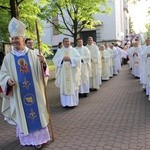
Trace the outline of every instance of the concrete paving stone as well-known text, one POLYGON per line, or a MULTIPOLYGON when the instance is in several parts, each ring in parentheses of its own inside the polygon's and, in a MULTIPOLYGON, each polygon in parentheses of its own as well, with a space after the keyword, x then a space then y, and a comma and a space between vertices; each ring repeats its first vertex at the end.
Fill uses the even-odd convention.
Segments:
POLYGON ((138 143, 144 143, 145 145, 146 141, 144 140, 138 139, 138 143))
POLYGON ((138 135, 138 139, 144 139, 146 137, 143 135, 138 135))
POLYGON ((101 147, 106 146, 104 145, 108 142, 105 142, 101 140, 100 140, 97 145, 99 147, 100 146, 101 147))
MULTIPOLYGON (((150 116, 149 118, 150 110, 150 103, 148 99, 140 85, 139 80, 134 79, 127 65, 125 65, 119 74, 108 81, 103 83, 98 91, 90 93, 87 98, 81 98, 78 107, 71 109, 62 108, 59 97, 59 90, 54 84, 54 79, 50 78, 47 89, 48 93, 48 98, 50 102, 51 115, 55 139, 55 141, 42 149, 45 150, 121 150, 125 149, 132 150, 150 150, 150 116)), ((0 150, 33 150, 36 148, 29 146, 21 147, 17 138, 16 139, 15 127, 12 126, 3 121, 3 117, 4 116, 0 115, 0 125, 1 129, 0 136, 0 150)), ((1 105, 1 99, 0 101, 0 107, 1 105)))
POLYGON ((70 148, 74 150, 79 150, 81 147, 77 145, 74 145, 70 148))
POLYGON ((98 142, 99 141, 93 141, 89 143, 89 147, 96 147, 98 142))
POLYGON ((111 134, 110 137, 109 136, 108 141, 113 141, 114 142, 115 141, 115 137, 111 137, 111 134))
POLYGON ((88 149, 86 150, 95 150, 97 148, 95 147, 90 146, 86 148, 88 149))
POLYGON ((58 148, 61 148, 65 146, 65 143, 63 142, 59 143, 57 145, 58 148))
POLYGON ((128 139, 123 139, 122 142, 122 144, 129 144, 130 142, 130 140, 128 139))
POLYGON ((110 141, 109 139, 106 143, 106 145, 111 146, 113 146, 114 142, 115 141, 110 141))
POLYGON ((104 145, 104 150, 111 150, 112 148, 112 146, 107 146, 109 145, 105 146, 104 145))
MULTIPOLYGON (((71 150, 71 147, 70 147, 64 146, 66 147, 61 148, 61 150, 71 150)), ((84 149, 83 148, 83 150, 84 150, 84 149)))
POLYGON ((112 136, 110 137, 116 137, 117 135, 116 131, 115 134, 113 131, 110 135, 112 136))
POLYGON ((147 146, 146 144, 145 149, 145 150, 149 150, 150 148, 150 146, 147 146))
POLYGON ((110 150, 121 150, 121 149, 116 147, 112 147, 112 149, 110 150))
POLYGON ((138 137, 134 136, 133 135, 130 139, 130 140, 134 140, 137 141, 138 137))
POLYGON ((132 148, 130 149, 135 149, 136 150, 138 146, 137 147, 137 143, 130 143, 129 145, 129 149, 132 148))
POLYGON ((121 144, 121 149, 124 150, 129 150, 129 144, 121 144))
POLYGON ((147 145, 145 146, 150 146, 150 142, 148 141, 147 140, 145 144, 147 145))
POLYGON ((96 145, 95 150, 102 150, 105 149, 101 146, 97 146, 96 145))
POLYGON ((113 147, 115 147, 120 148, 121 146, 121 142, 114 141, 116 142, 113 143, 113 147))
POLYGON ((145 147, 145 143, 140 143, 138 142, 137 146, 139 147, 143 147, 141 148, 145 147))

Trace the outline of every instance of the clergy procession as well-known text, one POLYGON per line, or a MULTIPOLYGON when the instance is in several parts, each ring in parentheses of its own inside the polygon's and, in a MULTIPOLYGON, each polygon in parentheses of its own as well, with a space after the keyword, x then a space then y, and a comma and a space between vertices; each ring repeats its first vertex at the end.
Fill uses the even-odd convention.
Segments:
MULTIPOLYGON (((54 57, 53 56, 53 60, 55 67, 56 78, 55 83, 58 88, 60 88, 60 100, 63 107, 74 107, 79 105, 79 99, 83 97, 87 97, 90 92, 99 90, 101 85, 103 81, 107 81, 120 72, 122 63, 124 49, 121 48, 113 43, 109 44, 105 43, 105 45, 101 45, 100 47, 97 46, 92 37, 88 37, 87 40, 87 45, 83 46, 83 40, 80 38, 77 39, 77 46, 73 48, 71 45, 70 39, 68 38, 64 38, 62 47, 58 49, 54 57)), ((127 55, 126 58, 127 60, 127 55)))
POLYGON ((150 0, 49 0, 0 0, 0 106, 0 150, 150 150, 150 0))
POLYGON ((149 102, 150 100, 150 37, 149 37, 145 40, 145 44, 143 45, 140 44, 140 41, 136 40, 131 46, 128 51, 129 59, 130 60, 129 63, 129 68, 133 71, 131 71, 134 77, 138 79, 139 79, 139 81, 141 85, 141 86, 145 92, 145 93, 148 97, 149 102))
MULTIPOLYGON (((52 129, 49 107, 45 93, 47 83, 49 76, 49 69, 46 60, 40 50, 41 49, 34 49, 32 38, 25 38, 25 33, 26 27, 24 23, 12 17, 8 27, 11 39, 12 48, 9 53, 7 53, 3 60, 0 72, 0 78, 1 94, 3 99, 2 104, 2 113, 5 119, 8 123, 16 126, 16 134, 19 139, 21 145, 26 146, 32 145, 39 149, 50 140, 54 140, 52 129)), ((108 81, 114 76, 118 75, 121 69, 121 65, 123 64, 123 53, 124 49, 113 43, 105 43, 100 45, 100 47, 93 41, 93 37, 87 37, 87 45, 83 46, 83 40, 80 38, 77 39, 76 47, 71 46, 71 42, 69 38, 65 37, 61 43, 62 44, 57 51, 52 60, 55 67, 55 85, 59 88, 61 105, 64 107, 74 108, 80 104, 80 98, 86 97, 93 91, 98 91, 103 83, 103 81, 108 81)), ((148 86, 144 84, 147 89, 148 91, 148 86)))
MULTIPOLYGON (((0 71, 0 82, 2 101, 2 109, 1 111, 4 116, 4 120, 10 124, 16 126, 16 134, 22 146, 33 146, 37 149, 41 149, 43 145, 54 140, 53 132, 50 115, 49 105, 47 101, 46 90, 49 92, 49 90, 46 86, 50 75, 49 69, 46 58, 43 55, 40 50, 34 48, 34 41, 30 38, 25 38, 25 32, 26 28, 24 23, 13 17, 8 26, 11 39, 12 49, 4 57, 0 71)), ((63 108, 72 110, 72 108, 80 107, 80 102, 88 97, 93 92, 97 92, 101 90, 101 85, 107 82, 120 73, 123 65, 129 64, 128 70, 130 70, 135 79, 139 79, 141 87, 147 96, 150 102, 150 38, 148 37, 145 42, 145 45, 141 45, 139 39, 135 39, 131 44, 125 42, 123 46, 113 43, 101 43, 99 47, 90 35, 87 39, 87 44, 83 45, 83 38, 78 38, 74 47, 72 46, 69 38, 65 37, 62 42, 59 43, 59 47, 52 60, 55 67, 55 85, 59 90, 60 102, 63 108)))

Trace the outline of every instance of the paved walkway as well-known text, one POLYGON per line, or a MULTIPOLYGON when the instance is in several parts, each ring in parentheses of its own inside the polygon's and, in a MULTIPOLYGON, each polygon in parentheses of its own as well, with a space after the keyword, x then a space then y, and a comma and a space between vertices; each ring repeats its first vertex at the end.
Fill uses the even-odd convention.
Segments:
MULTIPOLYGON (((50 101, 51 105, 51 113, 54 133, 55 137, 55 141, 44 147, 43 150, 150 150, 150 102, 148 102, 148 99, 141 87, 138 80, 134 78, 126 65, 122 69, 118 76, 113 77, 112 79, 103 83, 100 88, 99 91, 90 93, 87 98, 81 98, 79 106, 75 108, 71 109, 61 107, 59 99, 59 91, 54 85, 54 81, 52 78, 49 82, 48 87, 48 97, 50 101)), ((9 125, 3 121, 2 114, 0 117, 0 150, 34 150, 34 147, 24 147, 20 146, 18 141, 15 136, 15 128, 9 125)))

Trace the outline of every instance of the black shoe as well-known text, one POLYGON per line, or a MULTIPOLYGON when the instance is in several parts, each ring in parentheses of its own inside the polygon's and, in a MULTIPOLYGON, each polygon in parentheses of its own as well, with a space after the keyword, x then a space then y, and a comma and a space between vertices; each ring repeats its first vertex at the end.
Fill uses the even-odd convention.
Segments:
POLYGON ((88 96, 87 93, 84 93, 84 97, 87 97, 88 96))
POLYGON ((93 89, 93 91, 98 91, 98 89, 93 89))
POLYGON ((83 96, 83 94, 79 93, 79 98, 82 98, 83 96))
POLYGON ((91 89, 89 90, 91 91, 97 91, 98 89, 93 88, 91 89))

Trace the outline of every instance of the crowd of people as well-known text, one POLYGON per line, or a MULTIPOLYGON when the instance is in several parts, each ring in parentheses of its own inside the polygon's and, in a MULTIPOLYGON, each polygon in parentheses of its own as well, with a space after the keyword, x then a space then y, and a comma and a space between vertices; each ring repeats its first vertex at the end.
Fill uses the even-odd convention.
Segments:
POLYGON ((128 58, 127 46, 125 47, 118 46, 118 44, 110 43, 105 43, 100 45, 100 47, 94 42, 92 37, 91 36, 87 38, 87 45, 83 46, 83 40, 80 38, 77 39, 76 47, 71 47, 71 43, 69 38, 64 38, 60 48, 59 47, 57 51, 53 58, 53 60, 55 67, 55 71, 56 75, 55 78, 55 82, 56 86, 60 88, 60 100, 63 107, 73 107, 78 106, 80 97, 87 97, 90 92, 99 90, 100 86, 103 82, 103 81, 107 81, 113 77, 113 76, 118 74, 121 69, 121 65, 126 64, 127 64, 128 58))
MULTIPOLYGON (((15 18, 12 18, 8 27, 11 39, 12 48, 10 52, 5 55, 3 62, 1 62, 0 75, 0 89, 3 94, 2 109, 2 113, 4 116, 6 121, 11 124, 16 126, 17 138, 19 136, 20 144, 24 146, 29 145, 35 146, 40 149, 42 145, 50 141, 51 137, 48 127, 50 123, 46 100, 44 85, 47 85, 47 80, 50 74, 46 60, 39 50, 34 49, 34 41, 30 38, 25 38, 25 32, 26 28, 23 23, 15 18)), ((87 97, 91 91, 98 91, 103 83, 103 81, 108 81, 119 73, 122 65, 127 64, 129 58, 129 66, 135 78, 139 78, 142 85, 150 99, 150 68, 148 67, 150 64, 150 42, 150 38, 147 38, 146 45, 140 46, 138 40, 133 42, 131 46, 126 42, 122 47, 115 43, 102 43, 99 47, 91 36, 87 38, 87 45, 83 45, 83 41, 82 38, 78 38, 75 47, 72 46, 69 38, 64 38, 62 42, 59 43, 59 47, 52 60, 55 66, 55 84, 60 90, 60 100, 63 107, 75 107, 79 105, 79 101, 81 97, 87 97)))
POLYGON ((133 43, 130 47, 128 51, 129 58, 130 62, 129 60, 129 66, 132 71, 133 76, 138 79, 139 79, 140 83, 141 83, 142 87, 146 93, 147 96, 149 96, 148 100, 150 101, 150 66, 149 68, 150 64, 150 37, 149 37, 145 40, 145 44, 143 45, 142 46, 138 40, 133 43))

